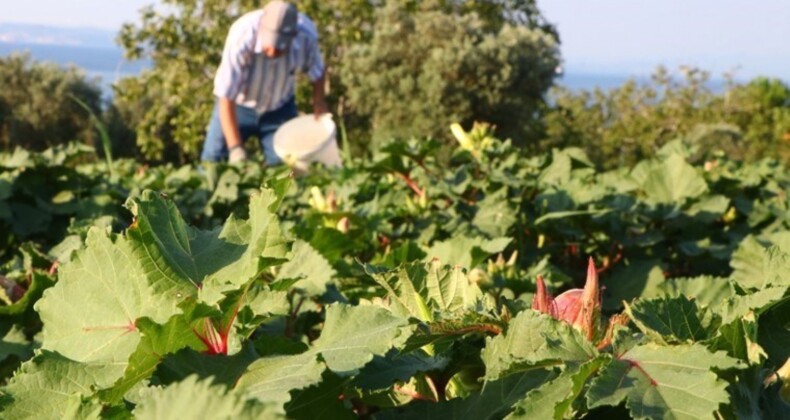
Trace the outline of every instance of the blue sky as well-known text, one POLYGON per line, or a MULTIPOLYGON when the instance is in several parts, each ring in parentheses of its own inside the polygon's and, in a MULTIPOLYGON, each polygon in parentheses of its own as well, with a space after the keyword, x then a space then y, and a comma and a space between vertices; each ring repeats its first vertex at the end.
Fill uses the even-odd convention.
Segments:
MULTIPOLYGON (((645 75, 660 64, 675 68, 682 64, 696 65, 718 75, 737 68, 736 75, 744 79, 760 74, 790 79, 790 0, 539 0, 539 5, 549 20, 557 25, 562 38, 562 48, 566 71, 573 72, 645 75)), ((0 21, 44 24, 62 26, 86 26, 116 30, 123 22, 136 20, 139 8, 159 0, 27 0, 14 2, 12 7, 4 6, 0 21)))
POLYGON ((539 0, 539 6, 548 19, 557 25, 562 41, 562 50, 568 71, 584 72, 648 74, 657 64, 665 64, 673 68, 683 64, 694 65, 712 71, 716 76, 740 66, 735 75, 746 78, 761 74, 790 79, 790 0, 593 0, 539 0))

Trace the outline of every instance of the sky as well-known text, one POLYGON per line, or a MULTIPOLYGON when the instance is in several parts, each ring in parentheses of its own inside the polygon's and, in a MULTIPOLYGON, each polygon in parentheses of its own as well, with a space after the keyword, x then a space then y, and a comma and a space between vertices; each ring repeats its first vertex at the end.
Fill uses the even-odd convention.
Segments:
POLYGON ((549 21, 557 25, 562 44, 561 48, 567 71, 591 71, 599 73, 648 73, 660 63, 672 68, 686 64, 706 69, 719 76, 724 72, 740 67, 735 76, 748 77, 767 75, 790 81, 790 0, 578 0, 539 0, 538 5, 549 21))
MULTIPOLYGON (((672 68, 687 64, 709 70, 716 76, 733 69, 739 78, 767 75, 790 80, 790 0, 538 0, 539 6, 549 21, 557 25, 562 41, 561 47, 566 72, 642 75, 648 74, 660 63, 672 68)), ((136 20, 139 8, 160 0, 2 0, 6 5, 1 8, 0 21, 74 27, 85 26, 117 30, 123 22, 136 20)))

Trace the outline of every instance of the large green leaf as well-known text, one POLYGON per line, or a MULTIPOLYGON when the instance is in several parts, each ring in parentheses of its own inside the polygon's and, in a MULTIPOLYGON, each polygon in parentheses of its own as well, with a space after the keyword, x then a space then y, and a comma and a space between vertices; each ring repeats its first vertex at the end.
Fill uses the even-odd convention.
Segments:
POLYGON ((182 315, 175 315, 163 325, 156 324, 148 318, 141 318, 137 320, 136 325, 142 336, 139 344, 136 350, 130 357, 124 376, 116 382, 112 388, 102 391, 100 395, 102 399, 113 404, 119 403, 126 392, 139 383, 151 376, 164 356, 185 348, 201 349, 205 347, 188 324, 182 315))
POLYGON ((70 360, 59 354, 45 351, 36 357, 25 363, 2 391, 5 395, 0 406, 4 418, 15 419, 97 418, 102 406, 90 398, 96 391, 95 386, 110 385, 118 373, 118 368, 112 365, 88 364, 70 360))
POLYGON ((335 275, 335 271, 326 259, 312 247, 309 243, 299 240, 294 243, 292 255, 289 262, 283 264, 278 273, 277 279, 300 279, 293 287, 303 290, 309 295, 314 296, 321 296, 326 290, 327 286, 335 275))
POLYGON ((732 277, 740 286, 746 289, 761 289, 773 285, 790 286, 790 256, 776 247, 767 249, 751 236, 743 240, 732 256, 730 264, 734 270, 732 277))
POLYGON ((638 300, 630 305, 626 305, 626 312, 634 323, 647 335, 658 342, 666 344, 673 343, 691 343, 711 338, 722 321, 705 308, 699 308, 696 303, 682 295, 675 298, 663 298, 647 300, 638 300))
POLYGON ((560 420, 567 417, 571 417, 573 404, 582 391, 589 378, 595 374, 609 359, 603 357, 599 357, 577 367, 571 367, 567 369, 558 377, 529 392, 525 398, 514 405, 514 410, 507 418, 508 420, 523 419, 556 419, 560 420))
POLYGON ((135 419, 167 420, 209 418, 231 420, 249 418, 262 418, 271 419, 286 418, 275 404, 265 404, 258 401, 247 401, 242 397, 233 393, 229 393, 225 386, 212 384, 210 379, 201 380, 196 376, 191 376, 180 382, 173 384, 165 388, 151 388, 144 393, 144 397, 133 411, 135 419))
POLYGON ((374 306, 361 306, 355 307, 344 305, 334 305, 327 309, 326 318, 321 336, 313 342, 312 350, 320 355, 331 371, 343 375, 350 375, 372 360, 374 355, 383 355, 391 348, 396 346, 403 342, 407 337, 401 334, 401 327, 406 326, 406 321, 402 318, 395 316, 388 311, 374 306))
POLYGON ((302 389, 319 382, 322 374, 325 370, 325 366, 318 361, 314 352, 309 351, 303 354, 288 356, 278 356, 261 358, 249 365, 246 371, 239 379, 236 386, 238 390, 246 395, 252 396, 262 401, 271 401, 281 403, 288 401, 289 397, 289 391, 302 389))
POLYGON ((385 309, 373 306, 351 306, 337 304, 327 307, 326 319, 321 336, 315 341, 307 352, 290 356, 264 357, 251 364, 238 382, 237 387, 242 391, 263 400, 287 401, 289 391, 305 388, 318 382, 326 366, 335 373, 341 376, 353 375, 377 355, 384 355, 392 348, 400 345, 408 337, 401 334, 407 323, 405 319, 395 316, 385 309), (317 360, 319 355, 323 364, 317 360))
POLYGON ((132 199, 127 202, 127 206, 135 216, 135 222, 127 231, 133 251, 140 261, 144 273, 157 292, 170 294, 179 297, 194 296, 197 291, 197 285, 208 279, 212 279, 219 284, 228 283, 236 286, 243 285, 273 263, 282 261, 288 250, 289 243, 281 233, 277 217, 273 213, 273 207, 279 199, 270 190, 264 190, 250 200, 250 220, 246 222, 230 217, 221 231, 202 231, 188 226, 181 217, 174 203, 150 191, 145 191, 140 199, 132 199))
POLYGON ((657 203, 676 205, 682 205, 687 199, 699 197, 709 190, 704 178, 688 163, 681 155, 673 154, 649 171, 642 187, 649 201, 657 203))
POLYGON ((134 322, 141 317, 148 317, 157 322, 164 322, 172 315, 179 311, 174 300, 154 292, 135 264, 127 242, 123 237, 117 237, 114 242, 107 234, 96 229, 90 229, 86 243, 86 248, 76 254, 72 261, 61 268, 58 283, 46 291, 36 307, 44 324, 42 348, 55 351, 75 361, 111 363, 122 370, 128 359, 139 343, 140 334, 134 322))
POLYGON ((593 344, 586 340, 583 335, 566 323, 556 320, 547 315, 531 310, 524 310, 511 320, 506 333, 487 339, 486 346, 481 353, 482 359, 486 366, 486 380, 493 380, 522 369, 531 369, 538 366, 568 363, 583 363, 595 357, 597 352, 593 344))
POLYGON ((723 404, 728 403, 727 383, 719 379, 710 369, 727 369, 739 366, 739 362, 727 356, 722 352, 712 353, 700 345, 664 346, 653 344, 645 344, 633 348, 619 355, 601 371, 600 375, 593 380, 587 394, 588 407, 593 408, 605 405, 618 406, 624 399, 633 418, 668 419, 691 419, 714 418, 713 413, 723 404))

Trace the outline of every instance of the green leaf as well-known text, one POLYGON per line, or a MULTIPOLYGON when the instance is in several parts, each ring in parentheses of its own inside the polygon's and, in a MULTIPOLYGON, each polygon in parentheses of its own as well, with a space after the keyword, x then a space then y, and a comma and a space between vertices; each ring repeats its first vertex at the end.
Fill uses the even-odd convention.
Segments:
POLYGON ((732 278, 742 287, 746 289, 761 289, 773 285, 790 286, 790 276, 786 276, 790 269, 790 255, 786 254, 776 247, 767 249, 750 236, 741 242, 738 248, 733 254, 730 264, 733 269, 732 278))
POLYGON ((344 387, 346 380, 334 374, 328 373, 323 376, 321 383, 302 390, 292 392, 292 397, 290 401, 284 405, 289 419, 302 420, 320 420, 324 419, 329 420, 353 419, 357 418, 351 410, 345 407, 340 398, 342 396, 344 387))
POLYGON ((698 306, 703 307, 716 308, 720 306, 730 298, 735 296, 735 292, 729 280, 725 278, 714 277, 710 276, 700 276, 692 278, 673 278, 667 279, 657 287, 658 296, 666 296, 672 298, 682 296, 691 297, 698 306))
POLYGON ((22 203, 12 201, 9 203, 12 214, 12 218, 14 222, 11 226, 12 231, 16 234, 22 237, 27 237, 37 233, 45 232, 52 222, 53 215, 45 210, 22 203))
POLYGON ((611 275, 601 279, 604 289, 602 293, 602 305, 605 309, 614 311, 623 307, 623 301, 630 301, 638 297, 648 298, 660 296, 660 288, 664 281, 664 276, 659 260, 635 260, 624 266, 616 265, 611 275))
POLYGON ((278 199, 270 191, 265 190, 250 200, 250 220, 246 222, 230 217, 221 231, 203 231, 187 226, 181 217, 174 203, 150 191, 145 191, 139 200, 132 199, 127 202, 127 206, 135 216, 135 223, 126 231, 134 252, 141 262, 144 273, 157 291, 183 298, 197 294, 197 285, 208 279, 213 279, 215 284, 227 284, 238 286, 246 283, 267 267, 282 261, 288 250, 288 242, 281 233, 277 217, 269 209, 278 199))
POLYGON ((4 418, 25 419, 58 419, 75 417, 78 412, 88 417, 96 418, 101 406, 89 398, 94 394, 96 385, 110 385, 116 376, 118 370, 116 366, 80 363, 66 358, 59 354, 45 351, 24 363, 2 392, 9 398, 1 407, 4 418))
POLYGON ((547 315, 531 310, 524 310, 511 320, 506 333, 487 339, 486 346, 481 353, 481 357, 486 367, 486 381, 500 378, 512 372, 541 366, 568 363, 583 363, 595 357, 598 353, 592 343, 588 342, 581 334, 566 323, 556 320, 547 315))
POLYGON ((195 374, 203 379, 210 378, 216 383, 223 384, 229 387, 233 386, 249 365, 260 357, 249 345, 242 348, 240 352, 226 356, 210 355, 187 348, 172 354, 166 355, 156 370, 155 375, 164 383, 176 382, 182 380, 191 375, 195 374))
POLYGON ((553 148, 551 162, 540 174, 538 180, 541 185, 560 185, 569 181, 571 177, 572 164, 570 156, 563 151, 553 148))
POLYGON ((141 318, 137 320, 136 325, 142 336, 136 350, 130 357, 124 376, 116 382, 112 388, 101 391, 100 396, 103 400, 113 404, 119 403, 127 392, 140 382, 151 377, 164 356, 185 348, 202 349, 206 346, 199 340, 182 315, 172 316, 165 325, 158 325, 148 318, 141 318))
POLYGON ((492 238, 507 236, 508 232, 511 227, 517 220, 516 213, 511 207, 508 201, 508 188, 504 187, 493 193, 487 194, 485 198, 477 203, 478 209, 471 223, 476 226, 480 231, 492 238))
POLYGON ((719 379, 710 369, 728 369, 738 367, 740 362, 727 356, 722 352, 712 353, 700 345, 660 346, 652 343, 635 347, 620 355, 603 369, 598 377, 593 380, 587 393, 588 407, 593 408, 605 405, 616 406, 626 399, 626 406, 634 418, 667 419, 689 419, 712 418, 719 405, 728 403, 727 383, 719 379))
POLYGON ((716 310, 722 317, 725 323, 729 323, 733 320, 738 319, 748 314, 749 312, 754 311, 759 314, 767 310, 772 306, 779 303, 788 292, 788 286, 781 286, 779 287, 768 287, 746 295, 740 295, 734 296, 722 302, 716 310))
POLYGON ((96 229, 91 229, 86 240, 86 248, 76 254, 72 261, 63 265, 60 269, 58 284, 46 290, 36 307, 44 324, 42 348, 58 352, 75 361, 111 363, 123 372, 128 358, 135 350, 140 340, 140 333, 135 325, 136 320, 146 316, 157 322, 164 322, 172 315, 178 312, 176 301, 154 292, 140 273, 132 258, 127 242, 122 236, 113 241, 106 233, 96 229))
POLYGON ((324 365, 317 361, 315 353, 309 351, 302 354, 290 356, 278 356, 261 358, 251 364, 237 382, 236 388, 245 395, 252 396, 262 401, 271 401, 281 403, 288 401, 290 390, 302 389, 319 382, 325 369, 324 365))
POLYGON ((459 267, 448 267, 437 261, 425 264, 417 262, 406 265, 396 270, 383 272, 374 272, 374 268, 367 266, 366 271, 372 278, 388 292, 393 312, 404 317, 414 317, 423 321, 430 321, 434 319, 434 313, 441 312, 455 312, 470 308, 475 307, 482 297, 482 293, 478 286, 469 280, 465 271, 459 267))
MULTIPOLYGON (((206 262, 213 265, 227 258, 216 250, 217 244, 210 233, 202 232, 187 225, 181 216, 174 202, 152 191, 144 191, 140 199, 128 199, 126 206, 134 216, 135 221, 126 231, 132 250, 141 263, 143 274, 148 278, 157 293, 164 293, 181 298, 197 294, 197 285, 201 283, 206 275, 218 269, 218 267, 205 267, 206 262)), ((239 246, 234 259, 242 253, 239 246)))
POLYGON ((320 337, 313 342, 312 351, 320 354, 329 369, 341 376, 355 374, 359 369, 372 360, 374 355, 385 355, 389 349, 404 341, 407 337, 401 335, 401 328, 407 325, 406 321, 402 318, 395 316, 388 311, 374 306, 363 306, 333 305, 328 307, 323 331, 320 337))
POLYGON ((298 280, 293 287, 303 290, 310 296, 319 296, 325 293, 328 284, 332 281, 335 271, 326 259, 312 247, 309 243, 299 240, 294 243, 291 257, 289 262, 283 264, 278 273, 276 279, 281 280, 292 278, 298 280))
POLYGON ((0 333, 4 334, 0 341, 0 362, 5 361, 8 357, 14 356, 19 360, 26 360, 32 356, 33 348, 32 344, 27 338, 22 328, 18 325, 11 325, 0 329, 0 333))
POLYGON ((201 380, 196 376, 190 376, 183 381, 164 388, 150 388, 133 412, 135 419, 150 419, 157 420, 197 418, 204 418, 233 420, 241 418, 265 418, 269 419, 286 418, 274 404, 267 405, 257 401, 246 401, 240 396, 229 392, 225 386, 212 384, 210 379, 201 380))
POLYGON ((526 397, 514 405, 514 410, 507 418, 508 420, 523 419, 561 419, 572 416, 571 410, 573 403, 578 397, 589 378, 593 375, 607 362, 608 358, 598 357, 575 368, 569 367, 558 377, 529 392, 526 397))
POLYGON ((675 205, 682 205, 687 199, 697 198, 709 190, 704 179, 692 166, 688 164, 682 156, 674 154, 649 171, 642 187, 650 202, 675 205))
POLYGON ((438 259, 441 263, 453 266, 460 266, 469 269, 474 268, 490 256, 503 252, 512 239, 508 238, 497 238, 489 240, 478 237, 471 237, 459 235, 445 241, 433 243, 433 246, 426 250, 426 256, 425 261, 428 262, 438 259))
POLYGON ((755 365, 760 365, 766 356, 763 349, 757 344, 758 338, 758 330, 756 320, 754 314, 748 314, 740 318, 734 320, 728 324, 724 324, 717 329, 717 334, 709 343, 708 348, 714 351, 719 350, 724 350, 731 356, 742 360, 746 360, 755 365))
POLYGON ((337 304, 328 306, 322 334, 305 353, 287 356, 264 357, 251 364, 239 380, 237 386, 242 392, 263 400, 287 401, 289 391, 304 388, 317 383, 326 367, 341 376, 349 376, 354 374, 377 355, 384 355, 392 348, 398 346, 408 337, 404 336, 400 337, 402 328, 407 325, 405 319, 393 315, 387 310, 373 306, 351 306, 337 304), (319 355, 323 363, 318 362, 319 355))
POLYGON ((722 321, 706 309, 697 307, 696 303, 682 295, 675 298, 663 298, 648 300, 638 300, 630 305, 626 305, 626 312, 634 323, 648 336, 659 343, 667 344, 695 342, 705 340, 713 336, 722 321))
POLYGON ((790 322, 790 299, 785 299, 760 316, 758 323, 758 330, 759 344, 764 348, 770 359, 773 363, 780 366, 786 362, 790 356, 790 322))

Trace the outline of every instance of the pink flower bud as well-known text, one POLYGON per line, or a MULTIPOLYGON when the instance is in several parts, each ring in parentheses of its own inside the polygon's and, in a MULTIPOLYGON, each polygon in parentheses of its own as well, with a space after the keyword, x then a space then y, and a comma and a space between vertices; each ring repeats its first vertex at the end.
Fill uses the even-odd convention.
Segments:
POLYGON ((537 283, 537 292, 533 301, 532 309, 548 314, 556 319, 566 322, 582 332, 588 340, 593 341, 596 335, 601 312, 601 299, 597 272, 592 258, 589 258, 587 277, 584 289, 571 289, 554 298, 548 293, 542 277, 538 276, 537 283))
POLYGON ((538 276, 536 281, 537 285, 537 291, 532 303, 532 309, 548 314, 557 319, 557 307, 552 297, 548 292, 544 280, 541 276, 538 276))

